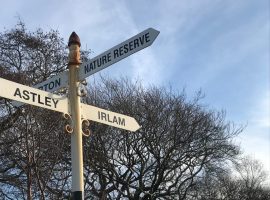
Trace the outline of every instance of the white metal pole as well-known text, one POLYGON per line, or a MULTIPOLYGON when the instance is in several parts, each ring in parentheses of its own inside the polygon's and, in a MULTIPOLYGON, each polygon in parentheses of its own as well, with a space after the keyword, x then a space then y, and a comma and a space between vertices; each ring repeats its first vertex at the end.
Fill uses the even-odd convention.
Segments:
POLYGON ((77 34, 74 31, 70 36, 68 45, 69 47, 69 61, 68 65, 69 71, 69 100, 71 116, 73 128, 74 131, 71 135, 71 151, 72 173, 72 200, 84 200, 83 175, 83 162, 82 139, 82 130, 80 102, 80 97, 78 94, 79 81, 78 80, 78 70, 80 63, 80 40, 77 34))

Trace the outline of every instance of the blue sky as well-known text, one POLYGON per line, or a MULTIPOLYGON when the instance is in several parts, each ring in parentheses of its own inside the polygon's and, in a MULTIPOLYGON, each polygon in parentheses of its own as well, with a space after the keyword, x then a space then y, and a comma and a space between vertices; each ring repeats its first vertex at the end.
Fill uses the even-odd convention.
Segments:
POLYGON ((150 27, 160 30, 160 34, 152 46, 133 55, 102 71, 102 73, 116 78, 120 76, 127 76, 133 79, 140 78, 145 85, 151 84, 163 86, 171 86, 175 91, 185 88, 190 99, 200 89, 207 95, 202 102, 211 109, 226 110, 227 114, 227 120, 240 124, 247 124, 247 128, 239 136, 236 141, 242 146, 244 152, 263 162, 266 170, 270 171, 270 77, 270 35, 269 31, 270 7, 269 0, 172 0, 168 1, 156 0, 119 1, 105 0, 60 0, 56 1, 50 0, 29 1, 9 0, 0 9, 0 30, 13 28, 17 21, 19 15, 31 31, 39 27, 45 30, 57 29, 66 42, 71 32, 75 31, 80 37, 83 49, 90 48, 93 52, 93 57, 138 33, 150 27))

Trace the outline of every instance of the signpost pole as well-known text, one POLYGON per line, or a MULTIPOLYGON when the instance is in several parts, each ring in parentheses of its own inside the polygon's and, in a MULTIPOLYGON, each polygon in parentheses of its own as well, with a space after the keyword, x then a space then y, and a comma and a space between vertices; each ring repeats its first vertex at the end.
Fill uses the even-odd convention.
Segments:
POLYGON ((70 36, 68 45, 69 47, 69 61, 68 65, 69 71, 69 100, 71 116, 73 128, 73 132, 71 135, 71 151, 72 173, 72 200, 84 200, 83 175, 83 162, 82 139, 81 116, 80 101, 80 97, 78 94, 79 81, 78 80, 78 69, 80 64, 80 39, 74 31, 70 36))
POLYGON ((80 69, 80 40, 77 34, 74 31, 70 36, 68 44, 69 50, 68 72, 64 72, 41 83, 35 86, 39 88, 39 89, 29 87, 0 78, 0 85, 4 86, 0 89, 0 96, 17 101, 64 113, 71 113, 72 128, 67 132, 71 132, 71 152, 72 174, 72 200, 84 200, 83 160, 82 137, 82 122, 81 117, 85 117, 90 120, 131 131, 137 131, 140 127, 136 120, 131 117, 85 104, 81 104, 80 100, 79 85, 81 80, 97 72, 148 46, 152 44, 160 32, 150 28, 142 32, 114 47, 86 63, 84 67, 80 69), (69 96, 68 98, 55 95, 49 92, 40 90, 48 87, 49 91, 54 91, 67 85, 67 73, 69 78, 69 96), (95 66, 97 60, 104 62, 101 66, 95 66), (83 108, 82 113, 81 112, 81 107, 83 108))

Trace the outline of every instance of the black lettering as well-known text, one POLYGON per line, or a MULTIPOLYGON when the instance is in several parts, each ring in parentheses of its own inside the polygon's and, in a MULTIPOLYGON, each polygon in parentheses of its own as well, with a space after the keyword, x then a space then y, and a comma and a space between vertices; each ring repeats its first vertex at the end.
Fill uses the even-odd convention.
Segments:
POLYGON ((118 121, 119 125, 125 126, 125 118, 118 117, 118 121))
POLYGON ((128 44, 125 44, 124 47, 124 53, 127 53, 129 51, 128 46, 128 44))
POLYGON ((51 98, 49 97, 45 97, 45 104, 46 106, 50 106, 51 108, 51 98))
POLYGON ((55 87, 57 87, 61 85, 61 79, 59 77, 58 81, 56 78, 55 83, 55 87))
POLYGON ((59 100, 52 99, 52 100, 54 104, 54 108, 56 108, 57 104, 58 104, 59 100))
POLYGON ((93 63, 93 67, 94 69, 98 66, 96 64, 97 60, 94 60, 93 63))
MULTIPOLYGON (((87 74, 90 70, 88 64, 84 66, 84 73, 87 74)), ((91 63, 90 62, 90 64, 91 64, 91 63)))
POLYGON ((87 64, 84 68, 85 70, 85 74, 91 71, 92 70, 96 69, 95 68, 93 65, 93 62, 89 63, 91 64, 87 64))
POLYGON ((108 113, 107 115, 108 119, 109 120, 107 121, 112 123, 112 120, 111 122, 110 117, 108 113))
POLYGON ((44 90, 45 91, 47 91, 47 85, 49 84, 45 84, 44 86, 43 84, 44 90))
POLYGON ((41 100, 41 95, 38 95, 38 103, 44 105, 44 104, 41 100))
POLYGON ((98 111, 98 119, 100 119, 100 111, 98 111))
POLYGON ((129 49, 131 52, 134 48, 133 47, 133 41, 130 41, 129 44, 129 49))
POLYGON ((23 99, 28 100, 30 99, 29 94, 30 93, 26 90, 23 90, 23 99))
POLYGON ((149 32, 145 34, 145 39, 146 43, 151 41, 150 40, 149 32))
POLYGON ((122 45, 119 49, 120 53, 120 57, 121 56, 124 54, 123 51, 123 47, 122 45))
POLYGON ((114 123, 118 124, 117 117, 115 115, 113 118, 113 123, 114 123))
POLYGON ((90 71, 95 69, 95 66, 93 66, 93 62, 91 62, 90 65, 90 71))
POLYGON ((35 96, 37 96, 37 94, 32 92, 29 93, 32 94, 32 101, 35 102, 35 96))
POLYGON ((50 90, 54 88, 54 82, 50 82, 49 84, 49 88, 50 90))
POLYGON ((101 120, 103 120, 107 121, 106 117, 106 113, 101 112, 101 120))
POLYGON ((139 40, 136 38, 134 41, 134 48, 140 47, 139 46, 139 40))
POLYGON ((95 61, 97 61, 97 66, 99 67, 103 64, 101 63, 102 59, 101 56, 100 58, 99 58, 95 61))
POLYGON ((145 40, 145 35, 141 36, 143 37, 139 37, 140 44, 143 45, 145 40))
POLYGON ((21 98, 22 98, 19 88, 16 88, 16 90, 14 94, 14 96, 18 96, 17 95, 21 98))
POLYGON ((107 56, 108 63, 109 62, 111 61, 111 53, 108 53, 107 56))
POLYGON ((119 56, 119 54, 118 49, 115 49, 114 52, 114 58, 120 57, 119 56))
POLYGON ((102 57, 102 64, 103 64, 107 63, 107 56, 105 55, 103 56, 102 57))

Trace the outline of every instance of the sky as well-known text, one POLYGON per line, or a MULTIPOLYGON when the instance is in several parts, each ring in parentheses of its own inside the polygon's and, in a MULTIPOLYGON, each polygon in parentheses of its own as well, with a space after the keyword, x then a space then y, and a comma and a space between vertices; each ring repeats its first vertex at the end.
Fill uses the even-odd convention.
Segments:
POLYGON ((170 86, 176 91, 182 91, 184 87, 188 97, 192 98, 199 89, 206 95, 202 102, 210 109, 226 111, 226 119, 238 125, 247 126, 244 130, 234 141, 241 146, 244 153, 262 162, 266 171, 270 174, 270 24, 270 0, 172 0, 168 1, 162 0, 139 0, 135 1, 121 0, 116 1, 110 0, 29 0, 25 1, 17 0, 8 0, 0 9, 0 32, 14 27, 18 21, 19 16, 29 30, 35 30, 40 27, 47 32, 51 29, 58 30, 66 42, 73 30, 79 35, 83 50, 90 49, 93 53, 89 56, 94 57, 116 45, 150 27, 160 31, 159 35, 151 46, 99 72, 114 78, 126 76, 132 79, 139 79, 146 85, 170 86))

